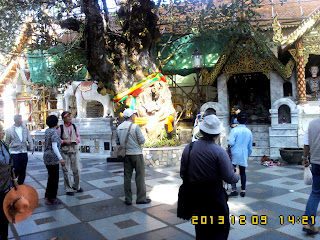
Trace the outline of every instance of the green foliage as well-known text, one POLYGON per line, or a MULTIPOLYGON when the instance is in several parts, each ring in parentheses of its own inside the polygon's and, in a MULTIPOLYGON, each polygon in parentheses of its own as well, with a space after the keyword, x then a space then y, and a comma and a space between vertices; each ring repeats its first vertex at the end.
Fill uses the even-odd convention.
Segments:
POLYGON ((24 46, 18 48, 15 45, 17 37, 20 33, 22 27, 26 22, 30 23, 25 33, 24 37, 33 35, 32 36, 31 50, 37 49, 44 50, 56 45, 58 42, 57 35, 51 34, 57 31, 56 30, 60 20, 76 16, 79 14, 79 1, 65 0, 48 0, 44 1, 34 0, 22 0, 16 1, 0 0, 0 50, 7 52, 14 50, 14 52, 18 53, 22 50, 24 46))
POLYGON ((172 147, 181 145, 181 144, 176 134, 174 133, 167 133, 164 129, 161 133, 160 137, 155 141, 147 140, 142 146, 142 147, 146 148, 150 148, 167 147, 172 147))
POLYGON ((55 79, 57 84, 62 83, 70 82, 76 80, 81 71, 85 70, 85 66, 86 60, 84 52, 79 50, 73 49, 73 50, 65 52, 65 53, 57 55, 54 57, 55 61, 55 63, 48 69, 50 74, 55 79))

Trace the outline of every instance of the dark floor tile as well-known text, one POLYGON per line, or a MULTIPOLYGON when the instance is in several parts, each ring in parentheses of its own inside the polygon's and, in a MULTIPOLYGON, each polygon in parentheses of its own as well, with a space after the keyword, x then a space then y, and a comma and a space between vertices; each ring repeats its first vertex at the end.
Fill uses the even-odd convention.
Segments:
MULTIPOLYGON (((123 185, 118 185, 114 186, 105 188, 101 188, 100 190, 106 193, 111 196, 119 198, 122 197, 126 196, 124 194, 124 189, 123 185)), ((135 189, 131 190, 134 191, 135 194, 135 189)))
POLYGON ((107 172, 94 172, 96 173, 91 173, 83 174, 81 175, 81 179, 84 181, 88 181, 93 180, 100 179, 108 177, 113 177, 114 175, 113 173, 107 172))
POLYGON ((246 196, 251 197, 258 199, 266 199, 272 197, 281 195, 289 193, 287 189, 279 188, 274 186, 270 186, 261 184, 251 184, 246 186, 246 196))
POLYGON ((246 216, 250 223, 253 215, 257 215, 260 221, 261 215, 266 215, 267 217, 267 224, 262 226, 269 229, 276 229, 280 227, 288 224, 288 222, 284 220, 284 225, 280 225, 280 215, 284 216, 285 218, 290 215, 301 216, 304 214, 304 211, 298 210, 283 206, 278 204, 265 201, 260 201, 249 204, 247 206, 249 210, 247 212, 241 213, 246 215, 246 216))
POLYGON ((106 239, 104 238, 97 232, 90 227, 85 224, 81 223, 73 225, 72 225, 47 231, 25 236, 19 238, 22 240, 36 240, 34 239, 48 240, 54 237, 58 237, 58 240, 102 240, 106 239))
POLYGON ((137 208, 132 205, 130 206, 125 205, 123 201, 119 199, 112 199, 108 200, 103 201, 72 207, 68 209, 77 217, 81 220, 86 222, 105 218, 113 216, 127 213, 132 212, 138 210, 137 208))

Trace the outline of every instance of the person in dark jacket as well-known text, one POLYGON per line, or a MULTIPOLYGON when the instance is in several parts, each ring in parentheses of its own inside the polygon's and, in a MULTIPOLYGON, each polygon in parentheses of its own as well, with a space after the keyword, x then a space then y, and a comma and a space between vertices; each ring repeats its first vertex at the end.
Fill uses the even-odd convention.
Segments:
POLYGON ((234 113, 231 118, 230 125, 231 128, 233 128, 239 125, 239 123, 237 119, 238 114, 242 111, 241 107, 239 105, 235 105, 234 108, 234 113))
POLYGON ((8 229, 9 223, 4 212, 3 207, 3 202, 6 195, 10 189, 11 173, 11 168, 13 164, 13 162, 11 158, 7 147, 2 140, 4 135, 4 132, 2 127, 0 124, 0 240, 3 240, 8 239, 8 229))
POLYGON ((198 141, 194 142, 190 154, 188 173, 186 176, 186 163, 189 153, 189 145, 186 146, 182 155, 180 173, 182 179, 188 179, 190 182, 194 205, 194 216, 192 217, 196 232, 196 239, 199 240, 227 239, 229 234, 230 227, 229 216, 229 208, 227 202, 227 197, 222 180, 230 184, 238 182, 239 177, 234 171, 228 155, 225 150, 215 143, 216 138, 218 138, 222 128, 219 119, 214 115, 205 116, 199 126, 202 136, 198 141), (200 219, 206 219, 208 224, 201 224, 200 219))

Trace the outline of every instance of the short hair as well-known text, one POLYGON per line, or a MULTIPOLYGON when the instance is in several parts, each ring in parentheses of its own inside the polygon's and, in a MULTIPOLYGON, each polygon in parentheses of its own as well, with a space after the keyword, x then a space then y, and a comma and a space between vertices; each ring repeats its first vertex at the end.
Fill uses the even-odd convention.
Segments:
POLYGON ((239 105, 235 105, 234 108, 235 111, 240 110, 242 110, 240 106, 239 105))
POLYGON ((14 120, 15 122, 19 119, 17 118, 22 118, 22 115, 18 115, 20 114, 14 116, 14 120))
POLYGON ((202 134, 203 138, 214 141, 220 134, 209 134, 205 132, 200 129, 200 133, 202 134))
POLYGON ((245 124, 247 120, 247 117, 245 113, 239 113, 237 116, 237 121, 241 124, 245 124))
POLYGON ((46 120, 46 124, 50 127, 48 128, 52 128, 54 127, 58 124, 58 120, 57 116, 53 115, 49 115, 46 120))
POLYGON ((204 113, 203 116, 204 117, 208 116, 209 115, 216 115, 216 113, 215 109, 211 108, 207 108, 204 113))

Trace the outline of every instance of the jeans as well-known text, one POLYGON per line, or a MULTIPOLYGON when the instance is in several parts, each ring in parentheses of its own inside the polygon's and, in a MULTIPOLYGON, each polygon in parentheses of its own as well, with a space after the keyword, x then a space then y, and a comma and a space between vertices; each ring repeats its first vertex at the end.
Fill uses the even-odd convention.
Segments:
MULTIPOLYGON (((241 190, 245 190, 246 188, 246 167, 240 166, 239 165, 240 174, 241 186, 241 190)), ((232 186, 232 190, 235 191, 237 190, 236 183, 235 184, 231 184, 232 186)))
POLYGON ((311 221, 311 216, 316 216, 317 211, 320 199, 320 165, 316 164, 312 164, 312 170, 313 180, 312 187, 312 191, 309 197, 306 207, 305 215, 307 215, 309 220, 308 221, 309 224, 312 225, 314 224, 311 221))

